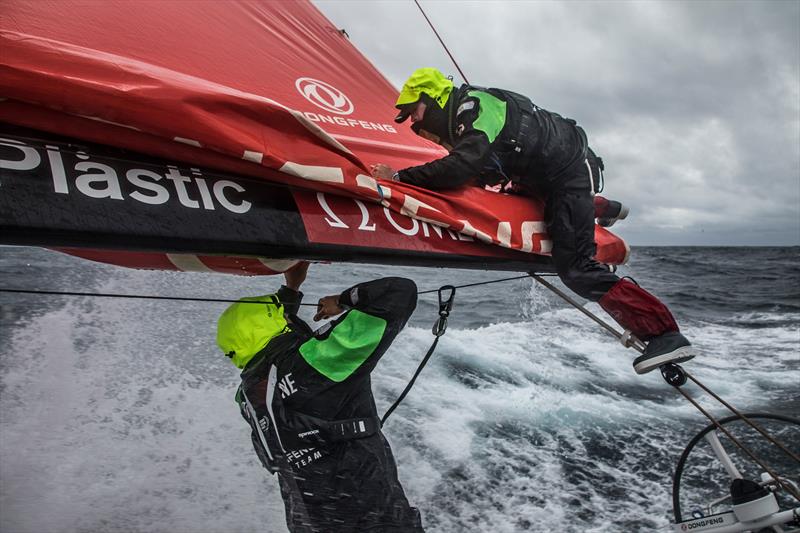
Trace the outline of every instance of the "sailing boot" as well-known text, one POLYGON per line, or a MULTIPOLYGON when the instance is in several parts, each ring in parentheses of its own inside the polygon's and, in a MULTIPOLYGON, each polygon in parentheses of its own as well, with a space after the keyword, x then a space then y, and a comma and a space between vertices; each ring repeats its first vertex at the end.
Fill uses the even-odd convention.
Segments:
POLYGON ((598 195, 593 198, 595 213, 595 218, 597 218, 598 224, 603 227, 610 227, 618 220, 623 220, 629 215, 629 208, 618 201, 610 200, 598 195))
POLYGON ((687 361, 695 357, 695 354, 690 342, 678 331, 664 333, 649 340, 644 353, 633 361, 634 370, 639 374, 643 374, 651 371, 667 363, 679 363, 687 361))
POLYGON ((624 328, 647 344, 643 354, 634 360, 633 365, 636 372, 642 374, 649 372, 667 363, 679 363, 692 359, 695 355, 691 344, 679 331, 677 324, 668 308, 654 296, 627 279, 620 279, 599 301, 600 306, 624 328))

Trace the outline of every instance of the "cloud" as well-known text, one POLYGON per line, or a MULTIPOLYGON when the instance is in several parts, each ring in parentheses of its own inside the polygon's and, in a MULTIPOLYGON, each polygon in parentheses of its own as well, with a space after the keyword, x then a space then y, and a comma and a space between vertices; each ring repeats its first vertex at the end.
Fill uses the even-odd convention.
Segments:
MULTIPOLYGON (((570 0, 566 1, 420 2, 472 84, 502 87, 525 94, 542 107, 575 119, 587 130, 592 147, 606 160, 607 194, 631 204, 633 215, 614 230, 633 244, 800 244, 800 1, 750 1, 702 2, 673 0, 619 2, 570 0)), ((346 28, 356 46, 398 87, 414 68, 431 65, 461 78, 413 2, 380 1, 364 2, 317 2, 318 7, 339 26, 346 28)))

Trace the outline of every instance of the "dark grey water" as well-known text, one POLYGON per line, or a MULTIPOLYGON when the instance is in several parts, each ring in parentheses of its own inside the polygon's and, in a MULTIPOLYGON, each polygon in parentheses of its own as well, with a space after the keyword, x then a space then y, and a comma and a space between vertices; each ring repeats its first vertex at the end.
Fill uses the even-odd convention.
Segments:
MULTIPOLYGON (((258 465, 232 397, 238 373, 214 346, 215 320, 226 304, 214 304, 0 294, 0 529, 5 532, 144 531, 165 532, 284 531, 282 506, 275 484, 258 465)), ((637 377, 629 363, 635 355, 529 279, 460 290, 447 334, 416 387, 386 427, 409 499, 421 508, 427 529, 438 532, 595 531, 652 531, 667 528, 671 512, 670 477, 685 443, 707 422, 655 373, 637 377)), ((687 366, 699 379, 741 409, 800 415, 800 248, 636 248, 623 272, 668 302, 686 334, 705 354, 687 366)), ((279 278, 237 278, 224 275, 135 271, 91 263, 40 249, 1 247, 0 287, 234 298, 271 291, 279 278)), ((314 265, 304 288, 308 301, 366 279, 391 274, 412 277, 422 289, 507 277, 498 273, 343 265, 314 265)), ((434 298, 423 297, 414 318, 375 371, 374 386, 379 409, 388 407, 413 372, 432 339, 429 329, 437 314, 434 298)), ((705 403, 714 414, 727 414, 711 402, 705 403)))

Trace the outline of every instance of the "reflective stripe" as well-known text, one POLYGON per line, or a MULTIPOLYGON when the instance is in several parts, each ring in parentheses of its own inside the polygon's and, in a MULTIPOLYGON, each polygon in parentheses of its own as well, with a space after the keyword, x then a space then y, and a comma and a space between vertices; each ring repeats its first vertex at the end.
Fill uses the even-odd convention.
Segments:
POLYGON ((269 416, 277 438, 279 446, 284 453, 286 451, 280 439, 280 432, 276 422, 272 407, 272 402, 274 397, 275 389, 277 382, 277 368, 275 365, 271 365, 268 377, 266 391, 266 404, 269 416))
POLYGON ((588 159, 585 159, 585 164, 588 170, 588 172, 590 187, 591 194, 594 195, 596 191, 594 189, 593 175, 592 171, 591 166, 588 161, 588 159))
POLYGON ((270 460, 275 461, 270 451, 268 446, 266 437, 261 429, 256 412, 251 403, 249 399, 243 389, 240 389, 245 400, 247 410, 251 417, 252 422, 255 424, 255 428, 258 433, 261 442, 270 460))
MULTIPOLYGON (((286 457, 286 451, 280 439, 280 431, 276 423, 272 407, 272 401, 274 397, 275 389, 277 382, 277 366, 271 365, 268 377, 265 397, 268 413, 272 424, 280 447, 284 455, 281 457, 282 461, 280 463, 282 471, 279 469, 278 476, 288 485, 291 492, 297 495, 300 491, 295 477, 292 473, 292 467, 289 463, 286 457)), ((301 523, 310 523, 307 509, 302 498, 293 499, 294 509, 299 515, 301 523)))
POLYGON ((456 113, 457 116, 461 114, 462 112, 473 109, 475 104, 475 102, 471 100, 468 100, 460 105, 456 113))

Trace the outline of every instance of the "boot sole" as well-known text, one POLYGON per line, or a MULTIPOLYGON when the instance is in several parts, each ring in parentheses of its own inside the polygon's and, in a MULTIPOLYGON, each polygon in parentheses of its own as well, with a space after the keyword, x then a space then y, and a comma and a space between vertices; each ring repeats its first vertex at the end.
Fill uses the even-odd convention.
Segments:
POLYGON ((691 346, 684 346, 666 354, 651 357, 641 356, 635 359, 633 363, 634 370, 638 374, 644 374, 656 369, 665 364, 670 363, 681 363, 693 359, 696 355, 693 351, 691 346))

